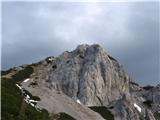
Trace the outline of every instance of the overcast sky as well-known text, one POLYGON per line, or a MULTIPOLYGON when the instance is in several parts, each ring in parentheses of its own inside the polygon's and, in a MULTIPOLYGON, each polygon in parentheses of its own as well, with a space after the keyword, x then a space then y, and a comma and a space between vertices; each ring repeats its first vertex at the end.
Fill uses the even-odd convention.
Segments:
POLYGON ((70 51, 76 48, 77 45, 84 43, 90 44, 97 43, 106 49, 106 51, 118 60, 124 67, 126 72, 136 81, 142 85, 151 84, 156 85, 154 84, 160 83, 159 70, 159 47, 160 43, 158 33, 159 35, 159 7, 157 2, 124 2, 116 3, 112 2, 104 3, 99 3, 57 2, 3 2, 2 5, 2 69, 5 69, 22 64, 36 62, 48 56, 57 56, 66 50, 70 51))

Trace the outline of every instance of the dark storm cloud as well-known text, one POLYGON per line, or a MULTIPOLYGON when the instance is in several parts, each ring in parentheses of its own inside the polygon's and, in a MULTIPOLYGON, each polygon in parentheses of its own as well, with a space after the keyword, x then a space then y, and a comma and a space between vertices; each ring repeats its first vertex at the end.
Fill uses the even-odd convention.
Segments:
POLYGON ((159 62, 158 64, 159 56, 158 50, 159 44, 159 40, 158 36, 159 32, 158 28, 159 24, 159 9, 159 5, 155 2, 138 2, 104 3, 78 3, 70 2, 72 3, 40 2, 4 2, 2 5, 2 68, 6 69, 10 67, 26 63, 31 63, 39 60, 51 55, 57 56, 62 52, 66 50, 73 50, 78 44, 85 43, 91 44, 93 43, 97 43, 103 46, 112 56, 116 57, 125 68, 128 74, 142 84, 157 84, 159 81, 158 75, 159 73, 158 68, 159 62))

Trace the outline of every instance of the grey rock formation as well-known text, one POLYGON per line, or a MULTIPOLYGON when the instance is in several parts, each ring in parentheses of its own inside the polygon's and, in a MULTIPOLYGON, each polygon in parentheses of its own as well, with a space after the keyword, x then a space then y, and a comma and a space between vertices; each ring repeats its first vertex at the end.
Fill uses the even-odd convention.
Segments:
MULTIPOLYGON (((84 44, 78 46, 74 51, 70 52, 66 52, 62 53, 59 57, 55 58, 53 57, 49 57, 33 66, 35 72, 31 77, 32 81, 39 83, 35 87, 29 85, 31 81, 27 83, 22 83, 22 87, 26 89, 36 96, 39 96, 42 100, 37 104, 41 107, 47 109, 51 113, 61 112, 65 112, 69 114, 79 120, 99 120, 103 119, 100 115, 90 110, 85 106, 104 106, 108 107, 115 117, 115 120, 155 120, 153 112, 156 111, 147 107, 142 103, 146 100, 152 99, 148 96, 154 92, 147 92, 141 87, 137 84, 132 82, 130 78, 125 74, 123 67, 119 64, 117 60, 110 56, 103 48, 96 44, 90 46, 84 44), (75 102, 80 100, 81 104, 75 103, 75 102)), ((159 96, 158 98, 155 96, 159 95, 159 91, 155 92, 154 103, 159 104, 159 96)))
POLYGON ((127 76, 126 76, 122 67, 116 60, 112 58, 98 45, 94 45, 90 46, 86 45, 79 45, 76 50, 72 52, 64 52, 55 63, 52 63, 57 65, 57 68, 55 70, 51 70, 51 74, 48 77, 49 84, 51 88, 59 90, 63 92, 70 97, 74 99, 79 99, 83 104, 88 106, 103 105, 107 105, 111 102, 116 99, 118 99, 124 94, 130 93, 129 92, 128 83, 127 76))

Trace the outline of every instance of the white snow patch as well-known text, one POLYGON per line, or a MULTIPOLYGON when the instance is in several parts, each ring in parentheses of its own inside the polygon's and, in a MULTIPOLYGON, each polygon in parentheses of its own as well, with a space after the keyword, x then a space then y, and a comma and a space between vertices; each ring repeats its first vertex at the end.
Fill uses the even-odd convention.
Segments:
POLYGON ((29 104, 29 103, 28 99, 25 99, 24 98, 25 102, 29 104))
POLYGON ((30 98, 28 94, 24 99, 26 103, 27 103, 36 108, 37 112, 38 110, 36 106, 37 105, 35 105, 31 102, 37 102, 35 103, 39 102, 31 99, 28 98, 30 98))
POLYGON ((32 100, 28 100, 31 102, 37 102, 39 101, 32 100))
POLYGON ((51 61, 54 59, 50 58, 47 60, 51 61))
POLYGON ((32 103, 29 104, 34 107, 35 105, 32 103))
POLYGON ((27 82, 31 79, 28 78, 23 81, 23 82, 27 82))
POLYGON ((75 101, 80 104, 81 104, 80 100, 78 99, 75 101))
POLYGON ((134 106, 140 113, 142 111, 140 107, 135 103, 134 102, 134 106))
POLYGON ((31 97, 28 95, 25 97, 28 99, 31 97))
POLYGON ((49 58, 47 59, 52 62, 52 61, 55 59, 51 57, 49 58))
POLYGON ((16 86, 21 90, 22 89, 21 86, 20 87, 17 83, 16 86))
MULTIPOLYGON (((37 103, 38 101, 30 99, 30 96, 28 95, 26 95, 24 99, 24 101, 28 104, 29 104, 35 108, 36 108, 36 110, 41 112, 41 108, 39 108, 36 104, 35 106, 32 102, 36 103, 35 102, 37 103)), ((21 85, 20 87, 17 83, 16 85, 20 90, 21 88, 21 92, 24 93, 25 93, 23 89, 21 87, 21 85)), ((29 79, 24 80, 24 82, 26 82, 30 79, 28 78, 29 79)))

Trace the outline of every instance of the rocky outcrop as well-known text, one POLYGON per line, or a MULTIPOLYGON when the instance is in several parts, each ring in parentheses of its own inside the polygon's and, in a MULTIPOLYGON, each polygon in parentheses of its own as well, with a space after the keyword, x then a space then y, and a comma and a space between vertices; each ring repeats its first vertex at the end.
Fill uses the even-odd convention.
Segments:
MULTIPOLYGON (((83 44, 78 46, 74 51, 70 52, 66 52, 62 53, 59 57, 49 57, 42 61, 33 65, 34 69, 34 73, 31 77, 32 81, 37 83, 36 87, 31 85, 31 81, 24 83, 23 81, 22 86, 23 88, 28 90, 33 94, 40 97, 41 101, 37 103, 41 107, 47 109, 50 113, 59 112, 65 112, 73 116, 79 120, 99 120, 103 119, 101 116, 87 108, 87 106, 106 106, 114 114, 115 120, 137 120, 141 119, 145 120, 155 120, 154 115, 152 110, 144 105, 144 101, 150 99, 143 96, 146 95, 147 97, 150 92, 146 93, 144 89, 137 84, 131 81, 124 71, 123 67, 119 64, 117 60, 110 56, 103 48, 96 44, 90 46, 90 45, 83 44)), ((159 98, 155 97, 154 99, 157 104, 159 104, 159 98)), ((160 93, 158 91, 156 95, 160 93)))
POLYGON ((76 50, 72 52, 64 52, 52 65, 56 64, 56 69, 50 71, 51 74, 49 74, 48 79, 48 84, 51 89, 56 89, 63 92, 64 93, 75 100, 78 99, 85 105, 89 106, 102 105, 107 105, 111 102, 116 99, 118 99, 124 94, 125 94, 129 93, 127 76, 125 74, 121 65, 114 59, 110 57, 109 56, 99 45, 94 45, 90 46, 86 45, 79 45, 76 50))

